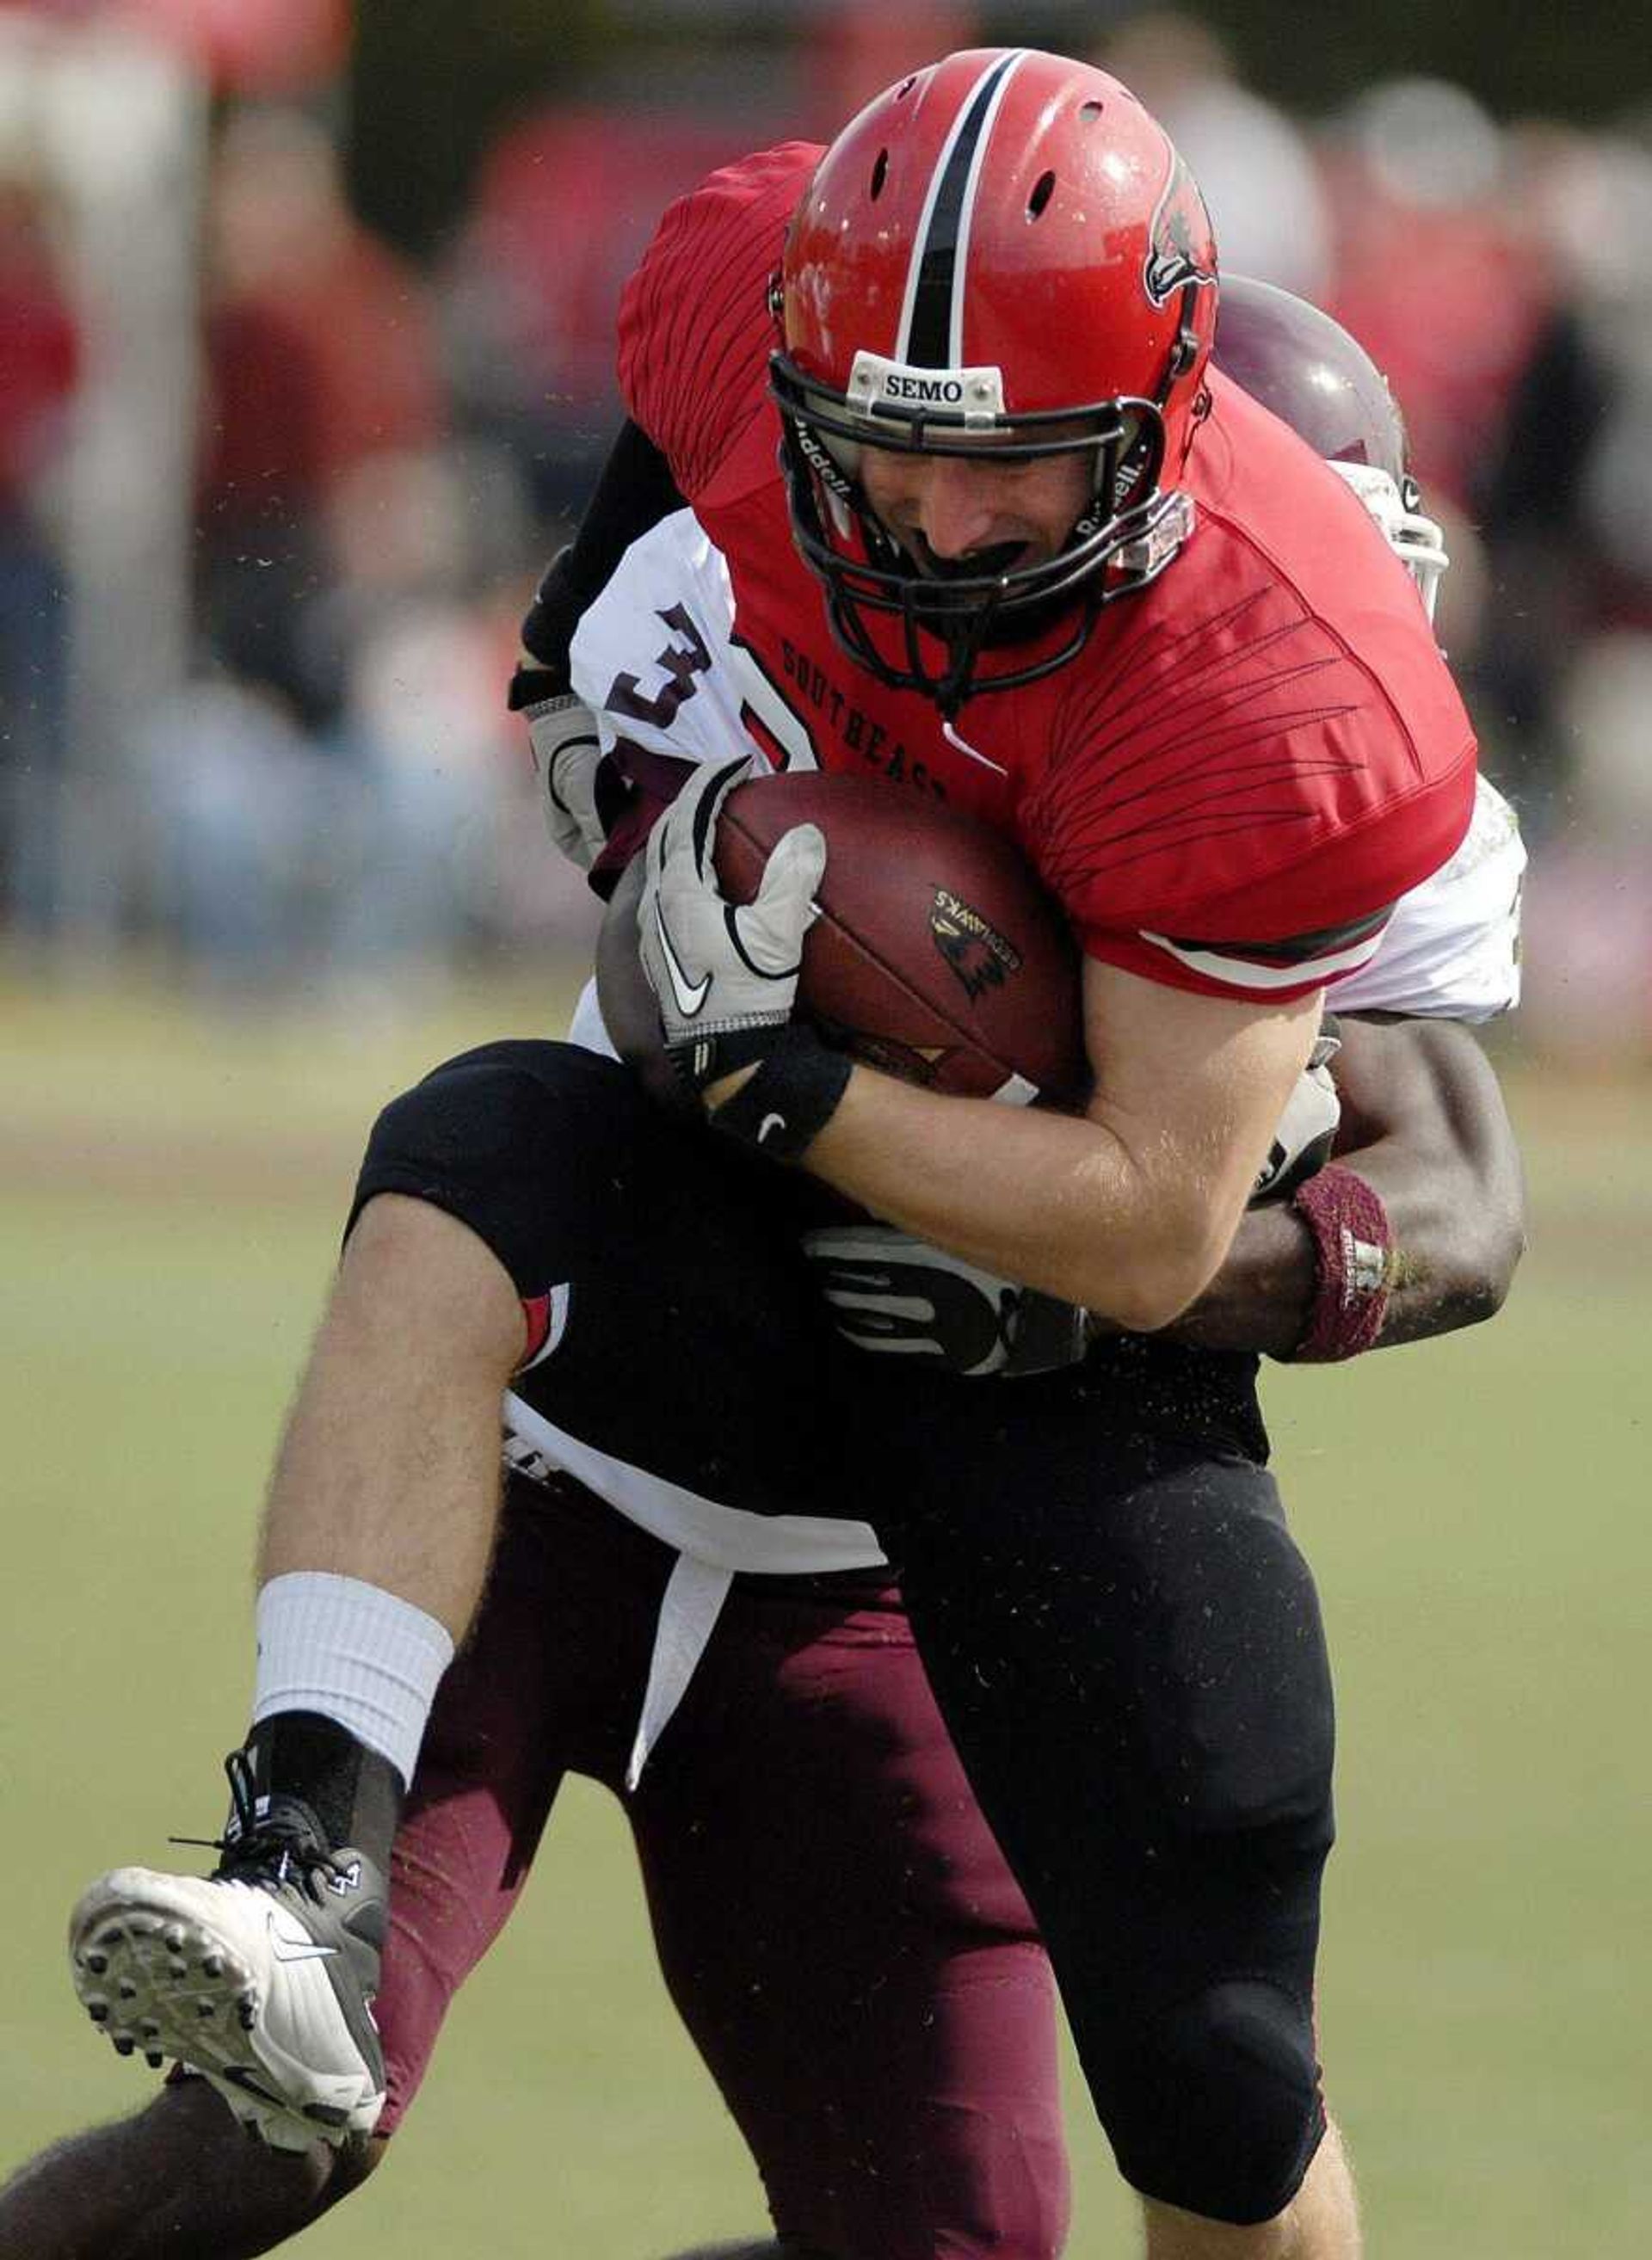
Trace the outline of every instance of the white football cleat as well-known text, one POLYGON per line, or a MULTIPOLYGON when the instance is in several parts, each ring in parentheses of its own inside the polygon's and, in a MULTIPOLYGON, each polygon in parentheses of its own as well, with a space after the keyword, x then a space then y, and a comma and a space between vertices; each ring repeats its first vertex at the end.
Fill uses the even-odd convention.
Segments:
POLYGON ((373 1863, 353 1849, 328 1849, 305 1806, 278 1797, 226 1840, 219 1869, 211 1878, 166 1874, 137 1866, 117 1869, 89 1887, 71 1915, 69 1945, 73 1981, 82 2006, 122 2056, 141 2050, 153 2065, 175 2057, 207 2078, 237 2114, 274 2148, 302 2149, 318 2137, 333 2144, 371 2130, 384 2103, 383 2054, 371 2012, 385 1924, 385 1885, 373 1863))

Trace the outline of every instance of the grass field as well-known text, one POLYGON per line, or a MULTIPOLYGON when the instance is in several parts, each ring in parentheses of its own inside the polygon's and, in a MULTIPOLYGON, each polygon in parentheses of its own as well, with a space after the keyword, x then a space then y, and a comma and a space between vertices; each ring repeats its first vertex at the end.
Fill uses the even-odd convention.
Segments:
MULTIPOLYGON (((1646 2113, 1652 1838, 1641 1739, 1652 1695, 1646 1598, 1652 1583, 1652 1092, 1643 1086, 1563 1089, 1510 1064, 1510 1090, 1532 1173, 1534 1245, 1508 1309, 1491 1328, 1334 1373, 1271 1374, 1267 1390, 1280 1471, 1329 1613, 1342 1703, 1341 1844, 1331 1877, 1322 1999, 1323 2045, 1362 2178, 1373 2255, 1397 2260, 1639 2260, 1652 2249, 1652 2140, 1646 2113)), ((120 1858, 165 1861, 167 1833, 209 1834, 219 1821, 218 1759, 240 1728, 247 1680, 246 1561, 265 1458, 326 1276, 359 1136, 377 1102, 447 1050, 556 1024, 556 996, 457 997, 400 1026, 190 1013, 143 981, 47 991, 0 972, 1 1392, 8 1503, 0 1744, 11 1899, 0 2057, 0 2171, 68 2126, 133 2106, 149 2077, 93 2043, 61 1970, 62 1915, 89 1875, 120 1858)), ((755 2178, 664 2002, 616 1811, 573 1784, 512 1937, 465 1996, 391 2168, 302 2249, 365 2260, 462 2254, 645 2260, 761 2222, 755 2178)), ((1092 2122, 1075 2097, 1078 2260, 1131 2252, 1130 2217, 1092 2122)))

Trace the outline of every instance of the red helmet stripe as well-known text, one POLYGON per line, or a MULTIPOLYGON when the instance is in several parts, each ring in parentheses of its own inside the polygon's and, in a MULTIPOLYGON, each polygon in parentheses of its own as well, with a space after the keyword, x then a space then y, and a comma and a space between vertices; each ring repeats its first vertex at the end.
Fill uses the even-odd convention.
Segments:
POLYGON ((905 290, 895 358, 918 367, 955 368, 962 365, 967 254, 972 211, 992 123, 1012 75, 1027 51, 1012 50, 990 63, 967 100, 962 102, 935 165, 919 224, 905 290))

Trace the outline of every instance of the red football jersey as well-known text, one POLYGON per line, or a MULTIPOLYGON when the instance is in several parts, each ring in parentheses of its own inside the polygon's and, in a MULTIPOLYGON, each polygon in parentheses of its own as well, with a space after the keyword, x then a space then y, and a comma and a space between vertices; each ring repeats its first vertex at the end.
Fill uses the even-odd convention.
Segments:
POLYGON ((1467 828, 1474 791, 1474 735, 1409 577, 1347 487, 1290 431, 1218 374, 1181 483, 1198 508, 1192 538, 1156 583, 1105 605, 1082 654, 1041 681, 1001 692, 977 690, 951 725, 922 693, 890 690, 836 646, 820 589, 791 539, 766 365, 776 338, 766 297, 789 216, 820 153, 792 143, 718 174, 669 211, 621 303, 619 368, 629 411, 668 458, 679 487, 729 565, 736 639, 769 678, 824 769, 882 774, 894 784, 935 794, 1012 832, 1067 909, 1089 953, 1153 980, 1223 996, 1292 998, 1358 967, 1374 952, 1390 905, 1448 860, 1467 828))

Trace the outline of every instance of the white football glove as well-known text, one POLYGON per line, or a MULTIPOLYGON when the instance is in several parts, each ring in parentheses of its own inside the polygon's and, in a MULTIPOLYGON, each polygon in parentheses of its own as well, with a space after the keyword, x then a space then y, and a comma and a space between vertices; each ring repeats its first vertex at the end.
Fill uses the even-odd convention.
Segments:
POLYGON ((713 857, 717 819, 728 794, 748 771, 749 755, 722 765, 707 765, 692 776, 650 831, 646 848, 646 877, 638 908, 641 961, 658 1002, 667 1049, 695 1090, 766 1054, 790 1021, 796 998, 805 936, 817 912, 813 898, 826 864, 826 840, 816 825, 796 826, 783 836, 768 859, 757 896, 748 905, 731 905, 719 891, 713 857))
POLYGON ((1327 1064, 1341 1046, 1334 1017, 1327 1015, 1308 1060, 1289 1097, 1277 1128, 1267 1161, 1260 1171, 1250 1197, 1250 1206, 1284 1199, 1330 1159, 1341 1119, 1340 1099, 1327 1064))
POLYGON ((607 833, 597 810, 596 782, 602 753, 596 717, 571 693, 559 693, 525 705, 533 762, 540 790, 547 829, 558 850, 581 869, 589 871, 606 844, 607 833))

